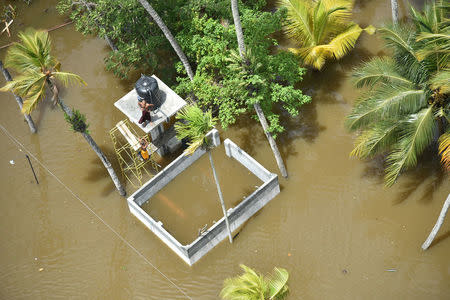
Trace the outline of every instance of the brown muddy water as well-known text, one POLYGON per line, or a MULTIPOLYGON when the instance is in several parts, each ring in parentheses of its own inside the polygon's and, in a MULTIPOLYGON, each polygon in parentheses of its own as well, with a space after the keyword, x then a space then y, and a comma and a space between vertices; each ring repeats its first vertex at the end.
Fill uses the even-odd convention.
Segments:
MULTIPOLYGON (((222 209, 219 201, 218 194, 207 154, 205 154, 194 164, 179 175, 164 188, 141 206, 154 219, 163 223, 164 228, 174 236, 178 241, 184 245, 190 244, 198 237, 200 229, 205 227, 209 228, 217 221, 223 217, 222 209)), ((224 147, 222 146, 211 151, 216 169, 221 171, 219 179, 226 209, 228 209, 237 205, 259 187, 263 183, 237 161, 226 156, 224 147)))
MULTIPOLYGON (((377 160, 362 162, 348 157, 354 138, 343 129, 343 120, 359 93, 351 85, 348 75, 352 67, 371 56, 385 54, 382 45, 376 37, 362 36, 356 49, 341 62, 329 64, 323 72, 309 72, 301 87, 313 97, 313 102, 303 108, 298 118, 283 118, 288 131, 278 139, 289 173, 289 179, 280 179, 281 193, 249 221, 232 244, 224 241, 192 267, 188 266, 129 213, 125 200, 117 194, 100 162, 81 137, 69 131, 60 111, 44 103, 33 115, 40 133, 31 136, 11 95, 1 93, 0 124, 24 146, 18 146, 2 129, 0 134, 1 196, 0 213, 0 299, 186 299, 217 299, 224 279, 240 273, 239 264, 243 263, 262 272, 268 272, 275 266, 285 267, 290 273, 290 299, 450 299, 450 221, 448 216, 433 246, 426 252, 421 251, 420 246, 429 233, 450 190, 448 175, 441 173, 437 159, 421 164, 415 171, 405 174, 393 188, 385 189, 382 183, 382 163, 377 160), (24 154, 28 149, 43 165, 32 159, 40 184, 36 184, 24 154)), ((92 135, 110 158, 114 158, 108 130, 124 117, 112 104, 132 87, 133 81, 120 81, 104 70, 103 60, 108 50, 104 41, 80 35, 71 25, 51 32, 55 55, 61 60, 63 69, 82 75, 89 86, 64 88, 62 95, 68 104, 79 109, 88 116, 92 135)), ((250 119, 242 119, 238 125, 222 133, 222 138, 229 137, 271 171, 277 172, 276 164, 259 125, 250 119)), ((13 27, 14 33, 28 26, 47 28, 63 23, 66 18, 55 15, 54 1, 35 1, 29 8, 16 1, 20 15, 13 27)), ((377 25, 390 18, 390 1, 360 0, 355 9, 356 18, 362 23, 377 25)), ((179 198, 199 191, 184 182, 183 188, 173 185, 170 197, 179 198)), ((222 168, 217 169, 227 193, 236 182, 236 178, 224 174, 222 168)), ((210 172, 209 162, 203 159, 197 166, 210 172)), ((0 45, 9 43, 4 33, 0 38, 0 45)), ((240 178, 244 187, 254 184, 240 178)), ((404 15, 406 1, 399 1, 404 15)), ((220 156, 215 155, 217 165, 221 165, 220 156)))

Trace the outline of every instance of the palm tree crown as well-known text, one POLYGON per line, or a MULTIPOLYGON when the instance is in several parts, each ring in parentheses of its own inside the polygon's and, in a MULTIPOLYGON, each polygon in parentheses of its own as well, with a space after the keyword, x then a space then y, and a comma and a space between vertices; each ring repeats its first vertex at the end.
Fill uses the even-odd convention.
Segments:
POLYGON ((51 48, 51 43, 47 31, 36 31, 31 29, 24 32, 19 33, 19 38, 22 43, 14 43, 9 49, 6 56, 5 65, 20 73, 14 80, 7 83, 0 91, 12 91, 25 99, 23 105, 22 112, 29 115, 45 97, 45 90, 47 86, 52 86, 55 102, 57 99, 57 89, 55 84, 55 80, 60 80, 65 86, 72 82, 85 84, 81 77, 75 74, 60 71, 60 62, 50 54, 51 48))
MULTIPOLYGON (((351 154, 361 158, 369 158, 379 154, 387 153, 385 182, 388 187, 394 184, 401 171, 414 167, 423 151, 441 136, 441 152, 448 156, 449 139, 444 136, 449 134, 449 94, 450 84, 448 39, 449 31, 448 22, 442 16, 448 13, 448 8, 433 3, 424 6, 424 13, 411 9, 412 24, 403 24, 383 27, 379 30, 384 38, 387 47, 393 50, 393 57, 374 58, 360 67, 353 73, 356 86, 369 88, 357 102, 345 123, 349 130, 359 132, 355 147, 351 154), (442 34, 447 36, 447 44, 443 43, 442 34), (431 36, 440 36, 434 40, 431 36), (441 50, 447 48, 446 52, 441 50)), ((443 161, 450 158, 443 156, 443 161)))
POLYGON ((175 123, 175 128, 177 132, 177 138, 181 140, 186 138, 189 140, 188 147, 185 151, 186 154, 192 154, 198 148, 207 146, 206 134, 212 129, 213 129, 217 121, 217 119, 213 117, 211 111, 204 112, 196 105, 190 105, 183 109, 177 114, 176 118, 182 121, 175 123))
POLYGON ((273 273, 268 276, 260 275, 250 268, 244 265, 239 265, 245 272, 241 275, 233 278, 229 278, 225 280, 221 295, 223 299, 236 300, 264 300, 269 299, 278 300, 285 299, 288 293, 288 288, 287 283, 289 275, 286 269, 280 268, 274 268, 273 273))
MULTIPOLYGON (((354 0, 278 0, 278 7, 287 7, 287 18, 284 25, 284 31, 286 35, 300 45, 300 48, 291 48, 290 50, 299 55, 303 60, 305 64, 320 70, 323 66, 326 60, 332 58, 339 59, 346 55, 354 46, 363 29, 358 25, 350 21, 354 0)), ((374 27, 370 26, 364 29, 371 34, 375 31, 374 27)))

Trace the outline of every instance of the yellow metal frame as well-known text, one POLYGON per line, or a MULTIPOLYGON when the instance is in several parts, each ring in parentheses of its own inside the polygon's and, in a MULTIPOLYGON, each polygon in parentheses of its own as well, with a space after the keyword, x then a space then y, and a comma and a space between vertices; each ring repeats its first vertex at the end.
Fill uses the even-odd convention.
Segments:
POLYGON ((149 136, 145 135, 140 138, 127 119, 118 123, 122 123, 122 126, 126 126, 131 133, 138 139, 145 139, 149 144, 148 149, 150 157, 146 160, 143 160, 139 154, 139 149, 135 151, 135 145, 131 145, 120 131, 118 127, 114 126, 110 131, 110 136, 113 143, 115 152, 121 169, 122 175, 135 187, 140 187, 143 183, 143 171, 147 174, 149 178, 153 176, 146 167, 149 163, 154 170, 157 171, 159 166, 155 160, 156 149, 151 142, 149 136))

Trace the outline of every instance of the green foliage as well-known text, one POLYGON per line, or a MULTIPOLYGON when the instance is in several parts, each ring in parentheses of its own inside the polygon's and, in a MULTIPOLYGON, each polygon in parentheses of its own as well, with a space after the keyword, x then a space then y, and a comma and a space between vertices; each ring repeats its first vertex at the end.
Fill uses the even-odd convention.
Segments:
POLYGON ((273 273, 268 276, 260 275, 250 268, 244 265, 239 265, 245 272, 241 275, 233 278, 229 278, 224 281, 224 286, 221 292, 221 296, 223 299, 236 300, 278 300, 285 299, 288 293, 288 288, 287 283, 289 275, 286 269, 280 268, 274 268, 273 273))
MULTIPOLYGON (((187 77, 182 63, 177 61, 176 66, 178 85, 175 90, 183 97, 194 97, 201 108, 210 109, 217 115, 222 127, 226 128, 235 122, 239 115, 248 111, 253 111, 252 105, 255 101, 259 101, 269 122, 270 130, 275 134, 283 130, 278 117, 272 110, 274 103, 293 115, 297 114, 300 106, 311 99, 292 87, 301 80, 305 70, 299 67, 295 56, 287 52, 275 51, 276 40, 270 36, 281 29, 281 23, 287 12, 282 9, 273 13, 260 11, 266 4, 265 0, 242 1, 239 6, 246 44, 252 55, 250 69, 242 70, 242 74, 236 76, 233 64, 241 64, 233 55, 233 51, 238 48, 229 0, 170 0, 151 2, 154 8, 174 35, 195 71, 193 83, 187 77), (259 65, 253 65, 256 61, 259 65)), ((138 69, 150 73, 156 68, 161 69, 162 63, 173 60, 173 51, 160 29, 156 26, 141 5, 135 0, 91 0, 90 12, 77 1, 72 12, 73 0, 60 0, 58 7, 61 12, 70 13, 77 29, 86 34, 95 34, 102 38, 107 35, 117 46, 118 51, 110 53, 106 60, 106 66, 118 76, 126 77, 132 69, 138 69)))
POLYGON ((89 124, 86 123, 86 116, 79 111, 80 110, 73 109, 73 114, 74 115, 70 116, 66 113, 64 113, 64 117, 67 122, 71 125, 71 129, 76 132, 90 134, 89 129, 88 131, 89 124))
POLYGON ((47 31, 37 31, 30 29, 25 32, 20 32, 18 35, 21 43, 14 43, 8 50, 5 60, 5 66, 13 69, 20 74, 13 81, 7 82, 5 86, 0 89, 0 91, 11 91, 25 99, 22 110, 23 113, 30 114, 45 97, 46 86, 51 86, 55 97, 57 93, 53 80, 59 80, 65 85, 72 83, 86 84, 81 77, 75 74, 60 71, 60 62, 50 54, 51 48, 51 43, 47 31))
POLYGON ((199 106, 195 105, 190 105, 183 109, 176 114, 176 119, 180 121, 175 124, 175 128, 177 133, 177 138, 180 140, 185 139, 189 139, 189 147, 185 150, 185 154, 193 154, 197 148, 202 147, 208 147, 208 142, 206 138, 206 134, 212 129, 216 123, 216 118, 213 118, 211 111, 203 112, 199 106))
MULTIPOLYGON (((117 76, 124 78, 133 70, 153 70, 160 60, 160 55, 167 59, 167 54, 163 52, 171 48, 169 44, 157 26, 149 17, 144 8, 135 0, 93 0, 85 1, 89 4, 90 11, 78 0, 75 5, 73 0, 61 0, 57 7, 60 13, 65 13, 70 14, 70 18, 74 20, 76 29, 84 34, 93 34, 102 38, 109 37, 118 48, 117 52, 111 51, 105 60, 107 69, 112 71, 117 76)), ((170 24, 176 20, 177 12, 173 7, 178 7, 182 0, 170 0, 166 1, 158 1, 152 4, 164 20, 170 24)))
MULTIPOLYGON (((450 86, 449 82, 448 55, 441 50, 450 47, 448 39, 444 44, 441 38, 434 39, 435 36, 448 35, 449 29, 446 19, 440 17, 449 13, 448 9, 433 2, 425 5, 423 13, 411 9, 412 24, 389 25, 379 30, 387 45, 394 52, 393 58, 375 58, 359 67, 354 73, 355 85, 359 88, 369 88, 357 102, 347 118, 346 125, 348 129, 359 133, 352 155, 361 158, 370 158, 379 154, 387 154, 385 182, 388 187, 394 184, 401 172, 415 166, 425 149, 436 142, 448 129, 450 106, 449 96, 450 86)), ((445 138, 441 138, 440 152, 444 166, 448 166, 448 153, 445 138)))
POLYGON ((278 0, 278 6, 287 8, 288 15, 284 22, 284 33, 298 44, 298 48, 289 49, 300 56, 305 64, 320 70, 328 59, 339 59, 346 55, 354 46, 360 35, 363 30, 371 34, 375 32, 373 25, 363 29, 351 21, 351 17, 354 0, 278 0))
POLYGON ((179 84, 175 91, 185 96, 195 95, 197 101, 201 107, 210 108, 217 112, 222 127, 226 128, 235 122, 238 115, 248 111, 253 111, 253 103, 259 102, 269 122, 269 130, 275 135, 284 130, 279 121, 279 116, 272 111, 274 103, 283 108, 292 115, 296 115, 301 105, 310 101, 310 97, 306 96, 299 90, 294 89, 293 85, 301 80, 305 70, 299 67, 295 57, 292 53, 272 51, 277 42, 270 35, 281 29, 281 22, 285 16, 285 10, 279 10, 274 13, 264 12, 257 10, 264 4, 262 0, 254 4, 250 2, 243 3, 239 6, 245 41, 247 46, 247 61, 243 64, 236 52, 237 46, 236 36, 231 14, 230 4, 227 0, 223 9, 219 0, 217 9, 205 10, 198 10, 198 6, 186 5, 184 13, 191 16, 185 20, 185 24, 178 33, 176 37, 186 54, 197 67, 196 74, 192 82, 183 78, 178 78, 179 84))
POLYGON ((284 23, 284 31, 286 35, 297 43, 300 47, 289 49, 294 53, 298 54, 302 59, 305 64, 320 70, 328 59, 340 59, 353 49, 356 42, 363 30, 371 34, 375 31, 375 27, 369 26, 365 29, 351 21, 351 16, 354 0, 278 0, 278 6, 287 8, 288 15, 284 23))

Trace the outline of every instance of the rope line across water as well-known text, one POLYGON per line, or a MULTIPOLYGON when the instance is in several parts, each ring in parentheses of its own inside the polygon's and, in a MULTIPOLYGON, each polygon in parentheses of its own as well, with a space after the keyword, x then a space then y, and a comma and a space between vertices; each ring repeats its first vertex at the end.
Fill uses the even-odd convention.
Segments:
POLYGON ((188 299, 193 299, 184 291, 167 276, 154 265, 139 251, 129 242, 123 237, 94 211, 81 199, 65 184, 54 174, 39 160, 21 143, 0 123, 0 127, 5 134, 15 143, 19 150, 22 148, 27 153, 41 166, 52 176, 70 193, 87 209, 96 217, 108 228, 121 240, 129 247, 148 264, 154 268, 158 272, 168 281, 174 286, 188 299))

